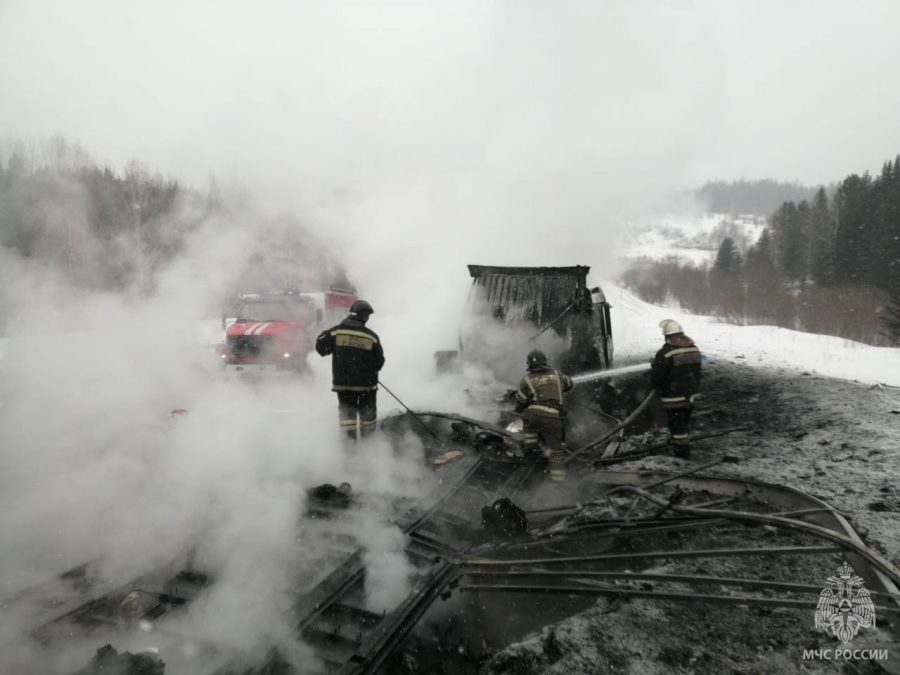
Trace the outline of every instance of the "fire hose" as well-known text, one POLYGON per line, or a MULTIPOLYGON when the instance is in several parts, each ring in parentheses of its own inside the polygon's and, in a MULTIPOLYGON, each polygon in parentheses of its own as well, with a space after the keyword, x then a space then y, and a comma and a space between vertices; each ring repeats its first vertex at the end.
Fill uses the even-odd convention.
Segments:
POLYGON ((379 380, 378 385, 380 386, 393 398, 438 442, 438 443, 443 449, 446 445, 423 420, 389 389, 384 383, 379 380))
POLYGON ((612 438, 623 429, 632 424, 647 407, 650 403, 657 392, 657 388, 652 388, 647 394, 643 401, 639 405, 629 416, 600 438, 586 445, 572 454, 565 460, 567 465, 585 452, 594 448, 604 443, 612 438))

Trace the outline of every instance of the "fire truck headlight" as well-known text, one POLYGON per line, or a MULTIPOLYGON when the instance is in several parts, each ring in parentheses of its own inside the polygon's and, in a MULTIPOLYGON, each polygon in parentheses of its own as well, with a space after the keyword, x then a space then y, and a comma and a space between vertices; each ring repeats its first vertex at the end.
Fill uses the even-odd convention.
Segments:
POLYGON ((220 356, 222 359, 226 359, 227 357, 228 356, 224 353, 220 354, 220 356))
POLYGON ((286 359, 290 358, 291 354, 287 352, 283 354, 283 357, 286 359))

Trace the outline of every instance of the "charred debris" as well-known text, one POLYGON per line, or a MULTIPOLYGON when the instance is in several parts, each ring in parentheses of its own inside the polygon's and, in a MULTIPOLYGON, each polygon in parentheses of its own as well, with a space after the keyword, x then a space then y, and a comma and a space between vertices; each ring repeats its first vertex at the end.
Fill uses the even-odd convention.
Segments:
MULTIPOLYGON (((426 497, 414 500, 371 494, 342 483, 310 489, 300 527, 316 534, 322 562, 298 578, 290 599, 297 642, 311 649, 311 658, 298 663, 276 648, 260 663, 251 663, 220 645, 205 645, 190 671, 212 675, 279 675, 299 673, 538 673, 575 648, 546 626, 606 602, 597 622, 623 623, 625 608, 638 601, 728 610, 811 612, 822 588, 809 584, 813 556, 828 556, 836 568, 845 562, 867 580, 883 633, 896 641, 900 608, 900 571, 881 554, 864 545, 846 517, 821 500, 792 488, 717 476, 716 468, 735 459, 719 452, 703 463, 686 463, 676 472, 616 471, 615 466, 665 449, 645 433, 643 446, 625 443, 624 430, 644 432, 650 417, 626 414, 638 408, 640 386, 624 378, 615 389, 593 377, 572 396, 569 421, 569 480, 560 486, 545 480, 546 463, 523 456, 515 415, 508 410, 484 421, 442 411, 407 411, 383 419, 380 429, 392 440, 416 433, 425 449, 425 462, 437 479, 426 497), (405 600, 378 611, 367 604, 365 550, 354 526, 362 513, 375 511, 398 527, 405 536, 404 554, 412 566, 405 600), (537 655, 507 650, 510 644, 543 630, 545 650, 537 655)), ((612 366, 610 307, 599 290, 586 287, 587 267, 515 268, 471 265, 475 312, 536 337, 553 332, 561 351, 554 355, 571 373, 591 372, 612 366)), ((28 637, 48 647, 77 635, 105 643, 136 629, 161 631, 215 583, 214 574, 186 560, 165 567, 117 588, 102 588, 92 575, 90 563, 65 573, 51 585, 19 594, 14 602, 44 608, 28 637), (71 591, 66 602, 53 602, 61 584, 71 591)), ((79 673, 163 673, 165 653, 119 654, 107 645, 79 673)), ((435 353, 438 368, 448 368, 471 355, 464 335, 457 350, 435 353)), ((611 643, 596 662, 613 668, 639 656, 618 653, 611 643)), ((697 437, 715 439, 730 430, 712 430, 697 437)), ((804 640, 790 632, 785 640, 804 640)))

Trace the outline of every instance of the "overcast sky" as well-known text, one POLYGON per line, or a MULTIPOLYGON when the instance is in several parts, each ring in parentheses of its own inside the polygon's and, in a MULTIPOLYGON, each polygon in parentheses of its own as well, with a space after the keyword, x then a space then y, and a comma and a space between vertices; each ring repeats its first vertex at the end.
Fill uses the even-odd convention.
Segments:
POLYGON ((852 2, 782 1, 472 2, 341 2, 190 0, 0 0, 0 136, 33 139, 57 133, 82 144, 98 161, 120 166, 132 158, 201 186, 211 174, 278 194, 339 191, 365 181, 437 176, 508 183, 521 167, 543 167, 514 181, 516 190, 530 191, 560 177, 597 183, 644 176, 651 187, 678 187, 714 178, 771 177, 814 183, 834 180, 854 171, 878 170, 883 159, 900 152, 900 4, 894 0, 852 2))

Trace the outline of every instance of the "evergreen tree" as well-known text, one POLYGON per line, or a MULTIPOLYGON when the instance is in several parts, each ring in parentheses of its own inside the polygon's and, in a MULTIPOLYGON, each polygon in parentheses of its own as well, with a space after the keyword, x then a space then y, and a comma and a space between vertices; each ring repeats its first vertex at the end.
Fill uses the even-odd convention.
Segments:
POLYGON ((772 226, 774 238, 775 260, 777 268, 790 281, 804 281, 807 275, 808 262, 808 234, 810 215, 810 206, 805 200, 796 205, 792 202, 785 202, 772 217, 772 226))
MULTIPOLYGON (((884 163, 878 177, 852 174, 835 186, 820 187, 808 198, 789 197, 776 208, 758 241, 746 249, 746 259, 738 279, 728 274, 734 268, 735 238, 729 231, 721 234, 732 239, 721 246, 708 278, 713 283, 710 289, 715 311, 727 316, 741 303, 744 318, 775 321, 779 325, 834 330, 853 339, 872 340, 879 334, 878 315, 883 321, 882 332, 900 346, 900 159, 899 155, 884 163), (815 287, 785 288, 785 282, 804 285, 811 281, 815 287), (819 319, 830 315, 835 321, 825 326, 819 319), (890 300, 885 308, 885 291, 890 300)), ((725 198, 735 203, 748 196, 759 197, 764 191, 761 186, 742 181, 734 184, 712 183, 705 185, 702 193, 723 207, 725 198)))
POLYGON ((900 292, 895 292, 891 297, 889 304, 885 307, 882 315, 883 333, 892 345, 900 346, 900 292))
POLYGON ((809 278, 810 266, 810 250, 812 209, 807 199, 798 203, 795 226, 791 231, 791 245, 792 255, 791 264, 787 270, 789 277, 799 281, 805 281, 809 278))
POLYGON ((744 299, 744 285, 741 273, 741 258, 733 239, 725 236, 720 245, 713 266, 709 273, 710 296, 713 304, 713 310, 716 315, 729 320, 739 320, 743 313, 744 299))
POLYGON ((741 257, 734 244, 734 242, 730 237, 726 237, 722 242, 718 250, 716 258, 713 267, 713 273, 720 276, 725 276, 732 277, 739 274, 741 270, 741 257))
POLYGON ((835 216, 836 224, 834 248, 834 275, 836 281, 858 284, 870 281, 873 255, 872 182, 868 173, 861 176, 853 174, 842 182, 835 195, 835 216))
POLYGON ((892 294, 900 292, 900 165, 895 161, 885 163, 880 177, 876 183, 874 211, 871 248, 873 252, 873 259, 871 269, 871 283, 892 294))
POLYGON ((810 258, 809 265, 811 279, 818 284, 828 284, 834 279, 833 243, 835 234, 834 229, 834 217, 824 188, 819 188, 814 198, 810 214, 810 258))
POLYGON ((770 230, 767 227, 762 233, 758 241, 746 251, 746 266, 748 270, 758 271, 767 274, 771 274, 775 272, 774 251, 774 247, 770 230))

